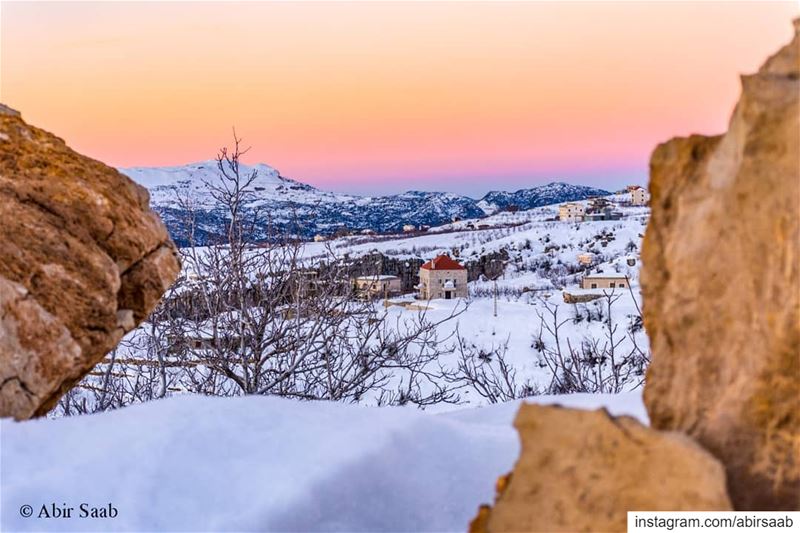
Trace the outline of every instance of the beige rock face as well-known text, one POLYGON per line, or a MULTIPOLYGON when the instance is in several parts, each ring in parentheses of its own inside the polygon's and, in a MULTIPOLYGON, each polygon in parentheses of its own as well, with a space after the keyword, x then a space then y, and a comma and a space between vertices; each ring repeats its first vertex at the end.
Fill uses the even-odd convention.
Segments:
POLYGON ((523 405, 515 421, 522 443, 521 455, 510 478, 498 482, 499 495, 493 509, 484 508, 470 527, 473 532, 581 532, 588 531, 609 532, 626 530, 628 510, 731 510, 726 492, 724 469, 711 455, 686 436, 678 433, 653 431, 630 417, 611 417, 605 410, 585 411, 549 406, 523 405))
POLYGON ((643 244, 644 317, 652 348, 652 359, 644 396, 653 428, 686 432, 722 461, 727 470, 728 488, 735 507, 741 510, 777 510, 800 509, 800 111, 800 41, 796 33, 794 40, 766 62, 757 74, 742 77, 742 94, 726 132, 723 136, 678 138, 658 146, 651 158, 650 181, 652 215, 643 244))
POLYGON ((22 419, 46 413, 63 393, 91 369, 127 332, 147 316, 180 270, 176 251, 157 215, 149 209, 148 192, 112 168, 70 150, 60 138, 25 123, 16 112, 0 104, 0 284, 0 415, 22 419))

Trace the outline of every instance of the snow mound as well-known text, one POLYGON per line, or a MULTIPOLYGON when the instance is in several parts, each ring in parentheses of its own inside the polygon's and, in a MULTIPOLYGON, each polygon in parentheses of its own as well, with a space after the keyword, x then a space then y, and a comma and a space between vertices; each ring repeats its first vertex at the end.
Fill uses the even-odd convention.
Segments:
MULTIPOLYGON (((493 501, 495 478, 511 469, 520 449, 511 423, 520 401, 435 415, 408 408, 373 408, 322 402, 300 402, 270 397, 216 398, 185 396, 140 405, 98 415, 20 422, 0 421, 2 480, 0 529, 7 531, 33 530, 110 531, 264 531, 464 531, 480 503, 493 501), (118 512, 115 519, 80 518, 81 503, 100 508, 111 503, 118 512), (37 518, 43 505, 75 508, 70 519, 37 518), (23 505, 33 506, 33 517, 25 518, 19 514, 23 505)), ((612 414, 627 414, 646 419, 639 392, 616 395, 579 395, 531 398, 537 403, 556 403, 581 408, 607 407, 612 414)))

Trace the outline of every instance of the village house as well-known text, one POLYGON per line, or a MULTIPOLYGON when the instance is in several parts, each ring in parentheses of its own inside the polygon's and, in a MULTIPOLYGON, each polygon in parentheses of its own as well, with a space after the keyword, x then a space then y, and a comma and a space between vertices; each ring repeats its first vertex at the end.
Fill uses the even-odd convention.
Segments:
POLYGON ((622 218, 622 213, 618 211, 614 211, 613 208, 609 206, 596 211, 589 212, 587 211, 583 218, 584 221, 595 221, 614 220, 618 220, 622 218))
POLYGON ((630 194, 631 205, 647 205, 649 201, 649 195, 647 191, 642 187, 637 185, 627 187, 630 194))
POLYGON ((416 226, 412 224, 404 224, 402 228, 403 232, 413 232, 417 230, 416 226))
POLYGON ((571 202, 569 203, 561 204, 559 207, 559 219, 562 221, 582 221, 585 213, 584 205, 577 203, 571 202))
POLYGON ((466 268, 456 261, 446 255, 440 255, 433 259, 423 264, 420 268, 419 274, 420 282, 418 286, 420 299, 428 300, 441 298, 443 299, 468 298, 467 273, 466 268))
POLYGON ((299 269, 290 272, 287 281, 293 300, 304 299, 310 298, 315 296, 319 293, 320 285, 319 275, 318 271, 311 269, 299 269))
POLYGON ((373 275, 371 276, 360 276, 353 279, 354 290, 359 295, 366 298, 387 297, 400 294, 402 291, 401 278, 391 275, 373 275))
POLYGON ((586 210, 587 213, 589 213, 597 211, 601 211, 607 207, 611 207, 611 204, 607 198, 601 197, 593 197, 589 199, 589 204, 586 210))
POLYGON ((578 254, 577 258, 579 263, 583 265, 591 265, 594 259, 594 255, 593 254, 589 252, 585 252, 585 253, 578 254))
POLYGON ((601 273, 593 273, 585 275, 582 279, 581 284, 581 289, 603 289, 628 288, 629 284, 629 279, 625 274, 617 273, 599 272, 601 273))
POLYGON ((326 237, 324 235, 318 234, 314 236, 314 242, 321 242, 326 241, 326 237))

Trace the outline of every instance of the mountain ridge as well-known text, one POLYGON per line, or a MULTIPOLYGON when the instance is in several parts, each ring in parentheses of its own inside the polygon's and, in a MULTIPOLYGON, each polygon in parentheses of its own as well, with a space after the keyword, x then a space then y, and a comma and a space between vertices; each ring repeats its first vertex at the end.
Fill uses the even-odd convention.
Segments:
MULTIPOLYGON (((514 192, 491 191, 479 199, 455 193, 412 190, 392 195, 366 196, 326 191, 281 175, 277 168, 261 163, 250 165, 240 164, 241 175, 246 176, 255 170, 258 174, 252 184, 252 192, 245 202, 245 212, 252 214, 259 210, 264 214, 265 223, 255 230, 253 238, 270 239, 269 230, 308 239, 317 234, 330 235, 343 228, 353 231, 399 232, 407 225, 434 226, 448 223, 455 219, 484 217, 505 209, 515 208, 523 210, 550 204, 611 194, 606 190, 560 182, 555 182, 514 192)), ((219 241, 225 233, 225 213, 213 196, 208 184, 220 183, 216 161, 210 160, 169 167, 139 167, 119 168, 121 172, 149 190, 152 206, 163 218, 174 240, 183 247, 192 240, 203 245, 219 241), (191 225, 195 230, 193 238, 188 232, 191 225), (194 224, 188 224, 192 216, 194 224)))

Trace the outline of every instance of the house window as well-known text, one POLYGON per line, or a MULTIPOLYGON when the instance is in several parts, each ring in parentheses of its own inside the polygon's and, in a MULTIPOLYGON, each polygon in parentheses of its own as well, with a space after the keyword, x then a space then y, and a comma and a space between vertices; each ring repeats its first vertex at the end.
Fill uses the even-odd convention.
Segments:
POLYGON ((615 288, 616 286, 614 282, 610 282, 610 288, 615 288))
POLYGON ((625 286, 625 284, 624 283, 620 283, 619 286, 620 288, 624 288, 625 286))
POLYGON ((591 286, 592 290, 593 289, 597 288, 597 284, 596 283, 592 283, 591 286))

